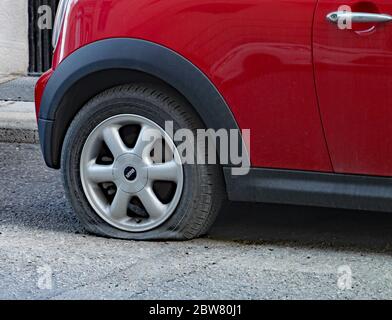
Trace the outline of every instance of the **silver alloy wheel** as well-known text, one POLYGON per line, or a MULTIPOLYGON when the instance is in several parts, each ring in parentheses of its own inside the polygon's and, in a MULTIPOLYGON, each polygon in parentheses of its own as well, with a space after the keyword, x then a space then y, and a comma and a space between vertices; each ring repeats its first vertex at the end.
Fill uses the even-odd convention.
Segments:
POLYGON ((156 123, 142 116, 130 114, 124 114, 111 117, 98 125, 88 137, 82 150, 80 166, 81 180, 86 197, 97 214, 109 224, 121 230, 132 232, 143 232, 156 228, 167 220, 174 212, 180 200, 183 188, 183 169, 178 151, 171 137, 156 123), (170 201, 164 202, 160 200, 154 189, 154 184, 158 181, 163 181, 175 184, 175 191, 170 201), (132 125, 137 126, 141 129, 132 148, 128 147, 120 133, 121 128, 132 125), (170 159, 156 162, 151 154, 159 141, 164 141, 165 147, 169 149, 170 159), (137 217, 129 215, 130 202, 135 198, 139 199, 146 215, 137 217), (110 164, 98 164, 98 158, 105 143, 113 158, 110 164), (116 189, 112 201, 106 196, 101 185, 109 183, 115 185, 116 189))

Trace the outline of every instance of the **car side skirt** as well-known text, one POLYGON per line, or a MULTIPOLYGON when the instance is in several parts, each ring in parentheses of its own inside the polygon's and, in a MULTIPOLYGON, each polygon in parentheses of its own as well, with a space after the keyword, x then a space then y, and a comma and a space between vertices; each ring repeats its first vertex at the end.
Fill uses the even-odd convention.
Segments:
POLYGON ((392 211, 392 179, 384 177, 364 176, 285 170, 256 168, 252 168, 247 176, 233 176, 231 168, 224 168, 228 196, 229 200, 238 201, 273 203, 327 207, 359 210, 380 211, 392 211))

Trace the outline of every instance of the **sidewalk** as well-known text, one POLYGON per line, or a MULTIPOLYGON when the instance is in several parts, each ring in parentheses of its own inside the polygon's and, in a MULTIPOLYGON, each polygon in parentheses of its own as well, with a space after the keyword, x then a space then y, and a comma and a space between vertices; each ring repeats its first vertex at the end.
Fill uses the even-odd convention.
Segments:
POLYGON ((34 97, 34 88, 37 78, 27 77, 13 78, 15 77, 8 77, 6 78, 0 78, 0 142, 21 143, 38 143, 38 134, 35 114, 34 97))

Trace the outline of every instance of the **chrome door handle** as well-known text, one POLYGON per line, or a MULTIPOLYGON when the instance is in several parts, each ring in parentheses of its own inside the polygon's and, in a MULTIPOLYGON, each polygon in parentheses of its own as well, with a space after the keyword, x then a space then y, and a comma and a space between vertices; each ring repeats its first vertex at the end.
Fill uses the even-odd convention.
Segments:
POLYGON ((332 12, 327 15, 327 20, 333 23, 337 23, 340 21, 346 21, 350 20, 353 23, 382 23, 391 22, 392 20, 392 16, 388 14, 379 14, 369 13, 355 12, 339 11, 335 11, 337 12, 332 12))

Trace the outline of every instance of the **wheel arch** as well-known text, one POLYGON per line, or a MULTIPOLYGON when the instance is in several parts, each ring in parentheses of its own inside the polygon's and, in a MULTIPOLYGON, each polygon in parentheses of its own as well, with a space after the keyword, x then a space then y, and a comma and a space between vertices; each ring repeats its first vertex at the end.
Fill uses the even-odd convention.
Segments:
POLYGON ((87 101, 104 90, 120 85, 138 82, 160 84, 182 96, 191 104, 207 127, 217 130, 222 128, 227 129, 239 129, 233 114, 222 96, 207 76, 189 61, 175 52, 160 45, 143 40, 119 38, 98 41, 81 48, 65 59, 56 69, 49 80, 42 97, 39 116, 39 131, 42 149, 46 163, 53 168, 59 169, 62 144, 69 125, 74 117, 87 101))

